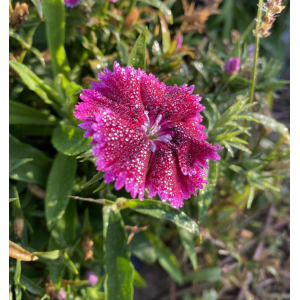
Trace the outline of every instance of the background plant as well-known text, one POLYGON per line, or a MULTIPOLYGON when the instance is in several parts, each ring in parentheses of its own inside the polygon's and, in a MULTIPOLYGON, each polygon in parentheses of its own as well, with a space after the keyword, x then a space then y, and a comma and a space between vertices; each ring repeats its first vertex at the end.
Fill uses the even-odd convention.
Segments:
POLYGON ((271 37, 261 40, 254 103, 248 102, 253 60, 249 45, 254 43, 253 30, 257 8, 256 1, 170 1, 147 0, 131 1, 121 0, 116 3, 105 1, 84 1, 73 9, 65 8, 61 0, 32 1, 27 6, 10 3, 10 211, 10 240, 23 248, 12 245, 11 249, 29 262, 10 259, 10 294, 17 299, 102 299, 229 299, 288 299, 289 289, 289 129, 289 105, 286 89, 286 52, 281 45, 288 29, 289 3, 274 24, 271 37), (184 208, 178 211, 157 200, 132 200, 124 190, 115 191, 111 184, 103 185, 102 174, 95 171, 88 140, 83 138, 72 112, 82 88, 88 88, 105 66, 111 69, 114 59, 121 64, 144 68, 170 85, 187 83, 195 85, 195 91, 203 97, 205 123, 209 142, 226 147, 221 152, 222 160, 218 163, 210 162, 209 185, 186 202, 184 208), (241 57, 241 67, 238 73, 228 76, 224 72, 224 63, 231 57, 241 57), (96 285, 92 285, 87 271, 93 271, 98 278, 96 285))

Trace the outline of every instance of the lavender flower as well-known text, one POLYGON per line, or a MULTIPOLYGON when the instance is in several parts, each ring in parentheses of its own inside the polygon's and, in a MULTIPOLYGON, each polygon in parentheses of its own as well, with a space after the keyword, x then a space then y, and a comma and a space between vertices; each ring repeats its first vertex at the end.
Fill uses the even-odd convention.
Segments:
POLYGON ((230 58, 228 62, 226 64, 225 62, 224 68, 227 75, 230 75, 239 71, 240 65, 240 58, 230 58))

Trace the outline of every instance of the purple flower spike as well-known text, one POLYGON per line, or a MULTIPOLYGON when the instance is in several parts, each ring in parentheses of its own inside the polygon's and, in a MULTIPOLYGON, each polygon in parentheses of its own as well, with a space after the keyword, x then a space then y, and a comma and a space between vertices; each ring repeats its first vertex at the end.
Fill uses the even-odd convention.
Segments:
POLYGON ((69 7, 73 7, 77 6, 80 2, 82 0, 64 0, 64 4, 69 7))
POLYGON ((176 43, 177 41, 176 45, 176 49, 180 48, 182 46, 183 42, 183 36, 184 35, 180 34, 178 36, 177 34, 176 43))
POLYGON ((230 75, 239 71, 240 65, 240 58, 230 58, 228 62, 226 64, 225 62, 224 68, 227 75, 230 75))
POLYGON ((58 294, 59 299, 63 300, 66 299, 67 295, 65 291, 61 289, 59 293, 58 294))
POLYGON ((114 3, 118 1, 119 0, 109 0, 109 2, 113 2, 114 3))
POLYGON ((104 179, 106 184, 115 180, 115 187, 118 191, 124 186, 134 199, 138 195, 139 199, 143 201, 145 188, 149 188, 149 198, 158 194, 163 202, 169 202, 175 208, 183 207, 183 199, 188 199, 192 193, 196 195, 196 189, 200 189, 208 182, 203 178, 207 176, 203 168, 208 169, 207 160, 219 160, 220 158, 216 151, 219 147, 213 146, 206 141, 205 127, 201 125, 202 119, 200 112, 206 108, 200 104, 201 96, 192 94, 194 87, 188 87, 185 83, 182 87, 174 86, 167 86, 151 74, 147 75, 143 70, 136 70, 131 67, 121 68, 119 64, 115 61, 113 73, 104 68, 104 74, 99 74, 100 83, 94 82, 91 88, 84 90, 80 97, 82 101, 76 106, 75 117, 83 122, 79 126, 86 131, 84 137, 92 137, 93 155, 98 158, 95 163, 99 171, 105 172, 104 179))
POLYGON ((93 271, 87 271, 85 277, 86 277, 88 281, 90 286, 94 286, 96 285, 98 281, 98 277, 96 275, 93 271))

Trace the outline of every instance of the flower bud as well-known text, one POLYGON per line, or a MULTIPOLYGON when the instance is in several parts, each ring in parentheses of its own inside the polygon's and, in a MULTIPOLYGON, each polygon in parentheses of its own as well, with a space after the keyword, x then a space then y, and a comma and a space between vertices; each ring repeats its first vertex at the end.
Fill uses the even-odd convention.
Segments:
POLYGON ((224 64, 224 69, 227 75, 230 75, 239 71, 240 65, 240 58, 230 58, 228 62, 224 64))
POLYGON ((125 24, 126 28, 130 29, 131 28, 134 26, 139 17, 139 9, 135 7, 134 7, 126 17, 125 22, 125 24))

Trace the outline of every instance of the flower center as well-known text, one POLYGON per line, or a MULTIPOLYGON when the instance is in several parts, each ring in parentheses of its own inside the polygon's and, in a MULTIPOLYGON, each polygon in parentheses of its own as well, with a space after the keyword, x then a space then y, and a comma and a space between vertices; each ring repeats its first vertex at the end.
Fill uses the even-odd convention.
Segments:
POLYGON ((156 144, 159 142, 164 142, 169 143, 173 137, 169 134, 167 134, 162 130, 162 126, 166 123, 164 122, 166 121, 162 120, 162 116, 160 113, 154 120, 150 120, 149 113, 149 111, 144 111, 145 117, 146 115, 146 120, 144 124, 140 128, 145 132, 146 136, 152 141, 151 150, 153 153, 156 149, 156 144))

